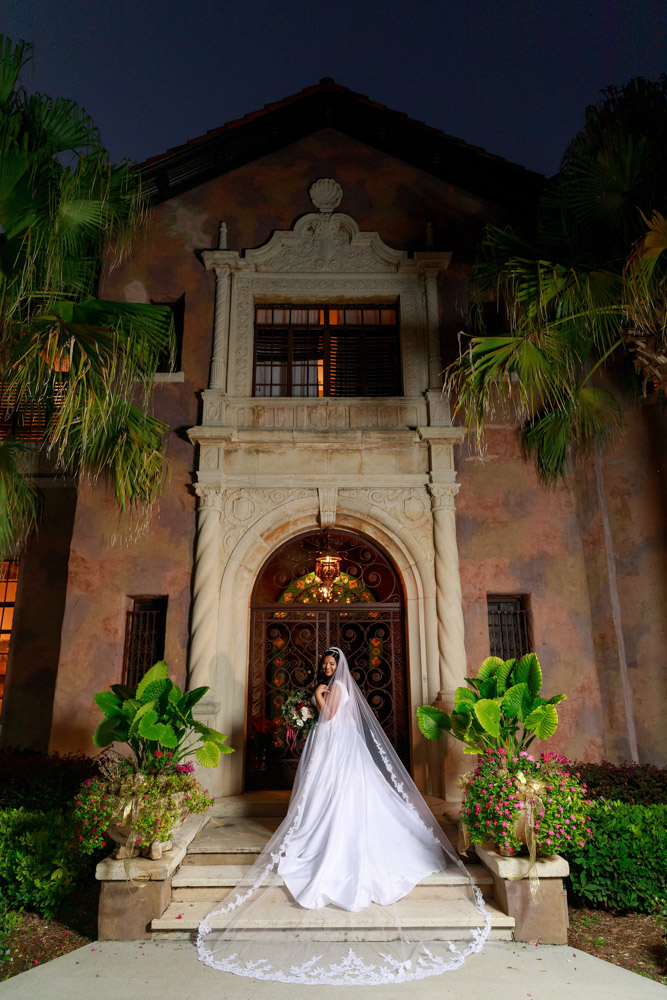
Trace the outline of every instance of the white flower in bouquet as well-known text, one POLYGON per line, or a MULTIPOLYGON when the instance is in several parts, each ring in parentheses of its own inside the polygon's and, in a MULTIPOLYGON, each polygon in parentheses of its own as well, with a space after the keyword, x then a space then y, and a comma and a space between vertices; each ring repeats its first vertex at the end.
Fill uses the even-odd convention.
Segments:
POLYGON ((306 706, 301 709, 301 717, 305 720, 312 717, 313 713, 312 708, 306 706))
POLYGON ((304 720, 300 718, 296 720, 295 725, 299 728, 303 728, 304 724, 304 720))

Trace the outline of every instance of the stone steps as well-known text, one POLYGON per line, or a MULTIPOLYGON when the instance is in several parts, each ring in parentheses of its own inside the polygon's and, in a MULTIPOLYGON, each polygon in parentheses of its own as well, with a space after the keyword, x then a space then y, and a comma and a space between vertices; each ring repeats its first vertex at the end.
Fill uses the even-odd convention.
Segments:
MULTIPOLYGON (((423 941, 456 940, 468 937, 470 928, 482 926, 484 921, 472 899, 468 877, 456 870, 429 876, 392 907, 372 906, 354 913, 333 907, 306 911, 296 905, 280 881, 276 881, 251 911, 245 934, 271 942, 306 937, 310 940, 390 940, 393 934, 394 912, 410 937, 423 941)), ((162 916, 152 921, 153 936, 159 939, 191 939, 200 922, 246 873, 284 817, 289 799, 287 792, 257 792, 218 800, 208 823, 189 845, 181 867, 173 876, 171 902, 162 916)), ((491 916, 491 938, 511 940, 514 920, 502 913, 492 900, 493 879, 482 865, 468 867, 474 884, 480 888, 491 916)), ((443 801, 434 799, 429 804, 447 835, 455 844, 456 828, 445 812, 443 801)), ((226 917, 212 919, 213 925, 224 926, 226 917)))
MULTIPOLYGON (((422 898, 411 893, 390 907, 373 905, 355 913, 332 907, 315 910, 304 910, 296 906, 285 889, 277 888, 268 891, 266 896, 256 905, 247 918, 243 937, 260 937, 264 940, 293 942, 304 936, 313 941, 345 940, 350 942, 368 940, 393 940, 393 913, 399 918, 403 929, 412 939, 427 941, 467 939, 471 928, 483 926, 484 919, 473 902, 465 898, 446 899, 422 898)), ((212 907, 209 901, 173 901, 163 915, 152 922, 154 938, 163 939, 190 939, 212 907)), ((514 920, 502 912, 489 900, 486 905, 491 918, 491 939, 511 940, 514 920)), ((210 919, 213 927, 226 925, 226 918, 222 916, 210 919)))
MULTIPOLYGON (((184 866, 175 875, 172 882, 172 902, 190 902, 207 901, 211 903, 224 899, 230 887, 234 887, 250 868, 249 864, 239 864, 219 865, 206 864, 184 866)), ((464 873, 457 871, 435 873, 427 877, 411 893, 417 898, 451 899, 460 897, 465 894, 470 883, 464 873)), ((468 869, 474 883, 479 887, 486 898, 490 898, 493 882, 492 878, 481 865, 475 865, 468 869)), ((282 886, 282 879, 277 884, 282 886)))

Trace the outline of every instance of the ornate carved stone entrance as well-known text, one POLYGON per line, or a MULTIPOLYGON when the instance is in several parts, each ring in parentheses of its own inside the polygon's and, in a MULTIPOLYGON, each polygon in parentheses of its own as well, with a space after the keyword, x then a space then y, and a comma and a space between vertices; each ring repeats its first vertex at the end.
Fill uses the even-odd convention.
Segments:
POLYGON ((280 708, 290 690, 297 688, 312 689, 315 667, 321 653, 332 644, 345 650, 354 677, 407 768, 410 764, 403 594, 400 578, 386 556, 367 540, 342 531, 318 531, 293 539, 275 552, 259 574, 253 594, 251 619, 250 670, 245 788, 291 788, 302 745, 298 743, 296 752, 286 747, 280 708), (331 602, 323 601, 314 572, 316 556, 326 548, 335 551, 341 558, 339 574, 334 584, 331 602))

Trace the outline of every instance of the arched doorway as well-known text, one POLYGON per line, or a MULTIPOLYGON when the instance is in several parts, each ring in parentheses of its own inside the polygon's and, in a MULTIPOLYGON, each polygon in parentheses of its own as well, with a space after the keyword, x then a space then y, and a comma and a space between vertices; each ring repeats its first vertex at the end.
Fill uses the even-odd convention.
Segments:
POLYGON ((321 653, 332 644, 344 649, 355 678, 403 762, 409 768, 409 738, 403 590, 400 578, 387 556, 374 544, 345 530, 320 531, 297 536, 276 550, 259 573, 252 596, 245 788, 291 788, 302 744, 293 752, 286 746, 280 708, 290 690, 297 688, 312 688, 315 666, 321 653), (327 549, 340 557, 339 571, 330 595, 323 595, 314 571, 316 558, 327 549))

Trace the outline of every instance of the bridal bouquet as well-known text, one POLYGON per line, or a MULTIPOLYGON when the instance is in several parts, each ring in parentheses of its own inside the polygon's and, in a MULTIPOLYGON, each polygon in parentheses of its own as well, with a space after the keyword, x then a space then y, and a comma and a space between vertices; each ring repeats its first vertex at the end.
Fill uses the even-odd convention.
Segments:
POLYGON ((286 742, 290 750, 295 750, 297 735, 305 735, 315 724, 317 720, 317 711, 313 705, 307 691, 300 689, 290 692, 285 701, 281 706, 281 710, 286 726, 286 742))

